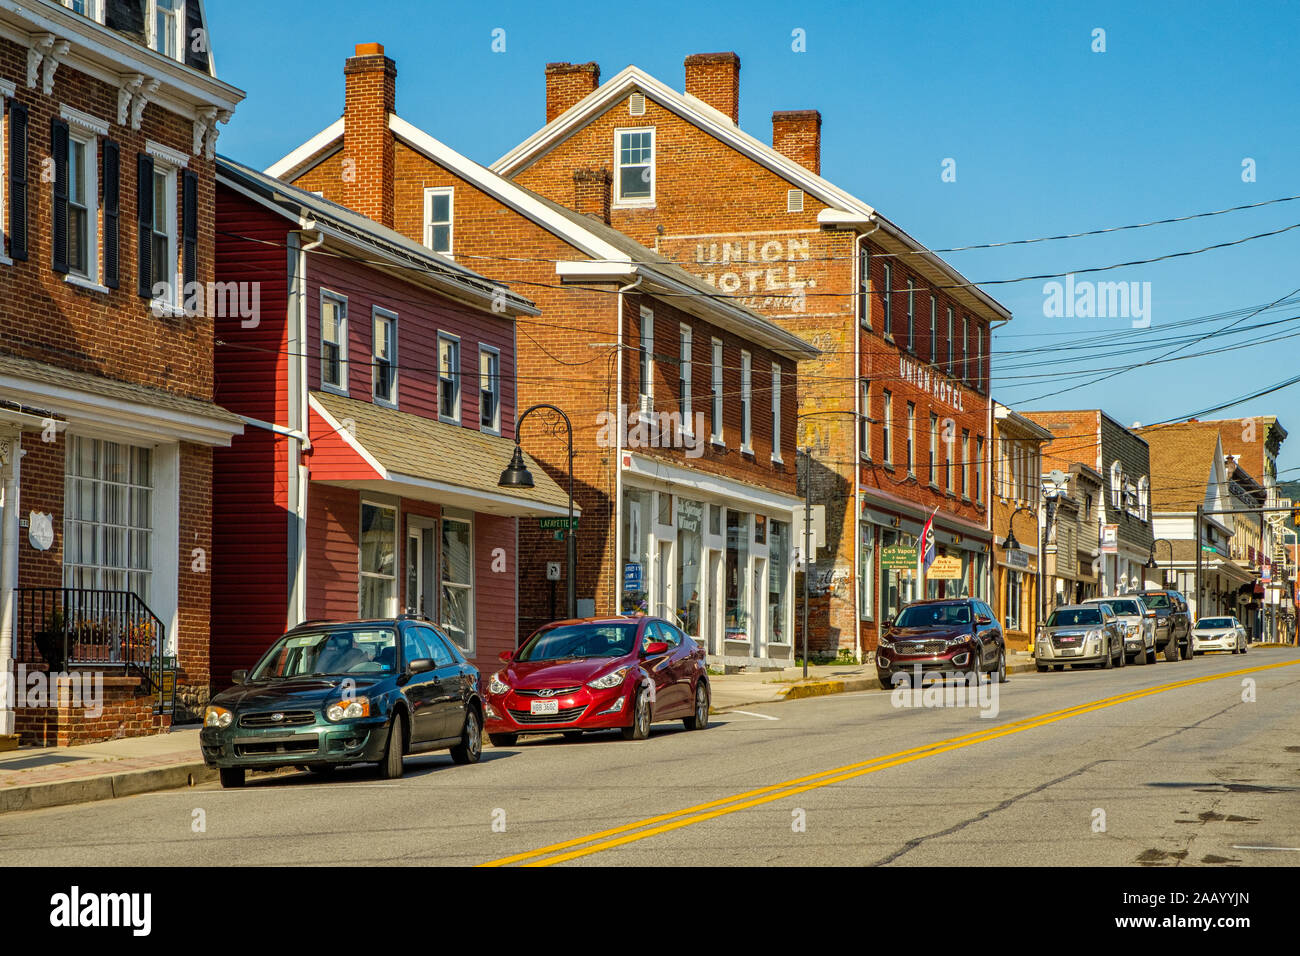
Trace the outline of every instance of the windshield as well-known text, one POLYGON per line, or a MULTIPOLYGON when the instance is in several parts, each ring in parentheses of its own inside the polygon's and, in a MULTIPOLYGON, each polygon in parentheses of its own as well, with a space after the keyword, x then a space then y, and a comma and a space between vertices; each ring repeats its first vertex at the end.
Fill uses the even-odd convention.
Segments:
POLYGON ((1087 608, 1075 608, 1059 609, 1053 612, 1047 622, 1047 627, 1063 627, 1087 625, 1094 625, 1102 623, 1101 614, 1098 608, 1091 607, 1087 608))
POLYGON ((1113 613, 1117 615, 1135 615, 1140 616, 1144 613, 1137 601, 1130 599, 1111 599, 1104 602, 1111 607, 1113 613))
POLYGON ((252 680, 340 674, 392 674, 396 668, 396 644, 394 630, 387 628, 343 627, 288 635, 282 638, 266 653, 251 675, 252 680))
POLYGON ((600 658, 620 657, 632 653, 639 623, 634 621, 560 625, 546 628, 535 633, 520 649, 515 659, 521 662, 595 657, 600 658))
POLYGON ((1163 593, 1156 593, 1148 595, 1144 594, 1141 598, 1148 608, 1156 609, 1157 608, 1166 608, 1170 607, 1170 601, 1167 595, 1163 593))
POLYGON ((1196 627, 1202 629, 1210 629, 1231 628, 1234 626, 1231 618, 1205 618, 1197 621, 1196 627))
POLYGON ((967 624, 971 622, 969 606, 962 604, 951 605, 915 605, 905 608, 898 617, 895 626, 900 628, 919 627, 940 627, 967 624))

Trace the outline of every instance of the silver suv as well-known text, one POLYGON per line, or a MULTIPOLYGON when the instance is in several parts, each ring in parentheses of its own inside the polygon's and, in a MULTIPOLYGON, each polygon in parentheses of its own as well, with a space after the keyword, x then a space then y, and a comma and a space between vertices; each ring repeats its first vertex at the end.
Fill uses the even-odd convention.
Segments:
POLYGON ((1060 670, 1066 665, 1073 667, 1084 664, 1106 668, 1125 665, 1124 634, 1118 619, 1106 603, 1057 607, 1053 610, 1034 642, 1034 654, 1037 671, 1042 672, 1049 669, 1060 670))
POLYGON ((1118 619, 1124 636, 1125 655, 1129 663, 1144 664, 1154 664, 1157 659, 1155 639, 1156 612, 1147 609, 1139 597, 1135 595, 1089 598, 1081 603, 1085 605, 1107 604, 1118 619))

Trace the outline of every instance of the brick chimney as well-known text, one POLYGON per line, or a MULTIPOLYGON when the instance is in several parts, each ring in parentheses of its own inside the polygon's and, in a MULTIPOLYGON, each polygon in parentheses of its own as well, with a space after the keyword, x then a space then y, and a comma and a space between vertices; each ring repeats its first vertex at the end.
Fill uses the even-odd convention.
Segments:
POLYGON ((612 175, 608 169, 579 169, 574 172, 574 201, 572 207, 578 213, 595 217, 608 224, 610 220, 610 210, 612 175))
POLYGON ((738 124, 740 59, 734 52, 692 54, 685 58, 685 92, 698 98, 729 117, 734 124, 738 124))
POLYGON ((822 121, 820 112, 815 110, 796 110, 792 111, 775 111, 772 115, 772 146, 777 151, 815 174, 820 174, 820 132, 822 121))
POLYGON ((598 87, 600 80, 600 68, 595 62, 576 64, 564 62, 548 63, 545 68, 546 82, 546 122, 549 123, 598 87))
POLYGON ((389 115, 395 112, 396 65, 384 52, 384 47, 376 42, 356 45, 355 54, 345 63, 345 131, 342 155, 343 205, 390 228, 394 226, 394 139, 388 124, 389 115))

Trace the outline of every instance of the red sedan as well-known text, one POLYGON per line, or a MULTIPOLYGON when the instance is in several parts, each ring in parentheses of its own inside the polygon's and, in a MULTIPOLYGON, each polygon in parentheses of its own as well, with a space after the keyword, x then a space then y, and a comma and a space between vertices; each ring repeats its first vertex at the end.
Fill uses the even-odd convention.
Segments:
POLYGON ((538 630, 515 652, 500 655, 505 666, 486 681, 485 725, 494 746, 512 746, 522 734, 561 733, 572 739, 589 730, 620 729, 627 741, 647 738, 652 722, 681 718, 687 730, 703 729, 708 723, 710 696, 704 649, 670 622, 649 616, 557 621, 538 630))

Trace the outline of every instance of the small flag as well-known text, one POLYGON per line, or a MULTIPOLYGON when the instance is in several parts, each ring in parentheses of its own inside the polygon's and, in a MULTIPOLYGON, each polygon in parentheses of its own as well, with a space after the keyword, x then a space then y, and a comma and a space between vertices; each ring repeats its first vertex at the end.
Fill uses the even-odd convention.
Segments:
POLYGON ((933 521, 934 517, 937 512, 937 508, 926 521, 922 533, 922 572, 926 573, 937 557, 937 550, 935 544, 933 521))

